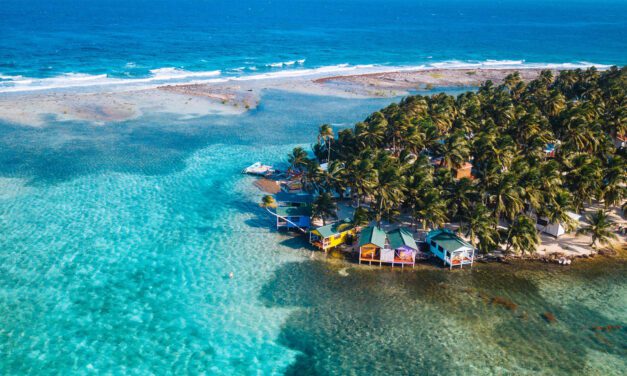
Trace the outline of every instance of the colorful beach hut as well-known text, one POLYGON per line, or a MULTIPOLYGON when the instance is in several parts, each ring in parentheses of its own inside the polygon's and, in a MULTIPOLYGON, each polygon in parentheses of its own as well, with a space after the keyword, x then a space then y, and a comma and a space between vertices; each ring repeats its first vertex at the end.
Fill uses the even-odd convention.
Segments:
POLYGON ((311 205, 313 201, 313 195, 306 193, 291 193, 282 191, 275 194, 275 200, 279 206, 288 206, 299 207, 304 206, 311 205))
POLYGON ((430 251, 444 262, 444 265, 449 265, 451 269, 455 266, 463 267, 463 265, 472 265, 474 258, 474 247, 456 235, 451 231, 447 229, 439 229, 427 233, 426 241, 429 246, 430 251))
POLYGON ((399 228, 388 233, 387 236, 390 247, 393 251, 393 257, 391 261, 381 261, 386 262, 391 262, 393 267, 396 264, 401 264, 401 266, 408 265, 414 266, 417 252, 418 252, 418 247, 412 233, 406 228, 399 228))
POLYGON ((311 208, 308 206, 301 206, 297 207, 293 206, 280 206, 276 208, 276 217, 277 221, 276 224, 277 230, 307 230, 310 226, 310 222, 311 208))
POLYGON ((351 221, 347 219, 336 222, 328 225, 316 228, 310 232, 310 243, 316 247, 326 252, 331 249, 344 244, 351 244, 356 235, 356 228, 351 225, 351 221))
POLYGON ((387 244, 386 234, 383 230, 376 226, 369 226, 361 231, 359 239, 359 264, 363 261, 372 264, 372 261, 381 263, 381 255, 383 251, 384 257, 388 257, 388 255, 391 250, 387 244))

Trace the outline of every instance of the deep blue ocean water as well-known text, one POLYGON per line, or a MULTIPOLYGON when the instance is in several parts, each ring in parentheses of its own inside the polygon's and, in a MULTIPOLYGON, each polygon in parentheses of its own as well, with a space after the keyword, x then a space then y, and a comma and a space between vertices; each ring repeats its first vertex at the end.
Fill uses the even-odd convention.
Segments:
MULTIPOLYGON (((590 327, 627 324, 627 263, 601 259, 597 265, 574 264, 571 269, 548 265, 478 265, 472 270, 452 272, 431 268, 403 272, 347 264, 316 254, 313 259, 305 240, 274 232, 271 218, 258 205, 262 194, 240 170, 254 161, 281 163, 294 145, 309 147, 321 122, 348 127, 396 98, 346 99, 265 90, 257 108, 244 114, 190 118, 149 112, 137 119, 103 124, 49 119, 38 127, 0 122, 0 375, 59 374, 373 375, 416 374, 622 375, 626 373, 626 330, 598 333, 590 327), (513 300, 519 307, 515 313, 489 303, 496 296, 513 300), (559 321, 549 325, 540 314, 553 311, 559 321)), ((141 0, 30 1, 0 0, 0 100, 5 89, 39 86, 64 87, 81 80, 145 79, 199 74, 209 77, 359 64, 451 66, 471 62, 530 64, 626 63, 626 2, 577 1, 277 1, 141 0)))
POLYGON ((124 78, 172 76, 168 68, 197 72, 221 71, 223 75, 237 75, 284 69, 311 68, 344 64, 420 65, 447 62, 514 61, 528 63, 567 63, 624 64, 627 59, 627 2, 619 0, 600 1, 580 0, 500 0, 405 1, 401 0, 127 0, 3 0, 0 9, 0 74, 7 80, 17 76, 43 78, 72 73, 124 78))

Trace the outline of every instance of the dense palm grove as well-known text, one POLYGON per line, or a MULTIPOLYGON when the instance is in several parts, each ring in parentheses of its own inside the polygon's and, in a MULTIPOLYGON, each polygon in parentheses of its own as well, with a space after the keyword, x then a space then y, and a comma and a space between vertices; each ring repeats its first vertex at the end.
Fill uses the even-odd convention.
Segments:
MULTIPOLYGON (((446 94, 410 96, 374 113, 351 129, 341 130, 336 136, 329 125, 323 125, 313 150, 316 158, 310 158, 302 148, 295 148, 288 159, 292 170, 301 171, 305 189, 320 194, 314 205, 314 216, 325 218, 334 216, 332 195, 349 198, 359 207, 358 214, 377 221, 396 221, 407 218, 427 229, 441 226, 448 222, 460 223, 461 230, 482 252, 491 251, 501 244, 508 252, 534 252, 539 242, 535 219, 529 213, 536 213, 554 223, 574 224, 567 211, 582 212, 587 205, 596 201, 607 207, 625 205, 626 151, 614 145, 616 138, 626 134, 627 114, 627 69, 614 68, 600 72, 595 69, 562 71, 555 78, 551 71, 544 71, 533 81, 525 83, 517 73, 508 76, 500 86, 487 81, 476 91, 470 91, 455 97, 446 94), (471 161, 473 178, 455 179, 454 171, 471 161), (554 153, 547 153, 547 145, 555 145, 554 153), (318 163, 329 164, 323 170, 318 163)), ((608 219, 602 210, 591 217, 599 216, 607 233, 608 219)), ((610 231, 604 236, 592 238, 601 242, 612 236, 610 231)))

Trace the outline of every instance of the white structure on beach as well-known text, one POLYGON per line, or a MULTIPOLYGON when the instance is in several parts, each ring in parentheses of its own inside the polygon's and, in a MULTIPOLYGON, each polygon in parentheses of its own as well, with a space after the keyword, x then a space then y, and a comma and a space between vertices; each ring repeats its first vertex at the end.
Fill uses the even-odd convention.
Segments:
MULTIPOLYGON (((547 217, 541 217, 536 214, 532 211, 527 212, 536 222, 536 229, 542 232, 557 238, 558 237, 565 234, 567 230, 563 223, 558 222, 556 223, 550 223, 547 217)), ((573 221, 575 223, 579 222, 581 216, 577 214, 571 212, 567 212, 568 215, 573 221)))

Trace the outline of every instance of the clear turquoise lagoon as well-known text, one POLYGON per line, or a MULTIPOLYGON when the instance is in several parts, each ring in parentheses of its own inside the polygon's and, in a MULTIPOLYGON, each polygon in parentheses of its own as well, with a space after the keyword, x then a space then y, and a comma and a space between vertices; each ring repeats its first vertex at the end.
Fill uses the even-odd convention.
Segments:
POLYGON ((182 122, 162 116, 106 126, 51 123, 42 129, 2 124, 0 138, 0 374, 295 374, 593 374, 620 375, 625 369, 625 329, 597 333, 592 326, 625 325, 627 309, 627 262, 601 261, 593 267, 558 267, 478 265, 471 272, 429 268, 403 272, 349 265, 334 260, 310 259, 310 249, 303 240, 274 232, 268 215, 257 204, 262 194, 240 170, 252 161, 281 161, 290 149, 314 139, 318 124, 329 119, 338 124, 353 123, 389 100, 344 100, 271 92, 265 94, 262 108, 242 116, 214 117, 182 122), (493 297, 506 297, 520 306, 514 312, 492 302, 493 297), (540 314, 553 312, 559 321, 549 325, 540 314))
MULTIPOLYGON (((0 374, 263 375, 624 375, 627 371, 627 262, 623 259, 575 263, 569 268, 539 264, 502 265, 481 263, 471 270, 456 271, 427 267, 407 271, 362 267, 320 257, 310 258, 311 250, 302 239, 276 233, 268 216, 257 204, 263 193, 252 185, 254 179, 240 174, 242 168, 257 160, 278 164, 295 145, 309 146, 322 122, 347 127, 394 99, 338 99, 271 91, 263 94, 260 107, 245 114, 181 120, 174 116, 150 114, 132 121, 102 125, 51 120, 40 128, 0 123, 0 374), (548 323, 541 314, 553 313, 558 321, 548 323), (513 301, 517 309, 507 308, 498 301, 513 301), (621 326, 608 332, 596 326, 621 326)), ((344 64, 406 65, 497 60, 544 64, 588 62, 623 65, 626 61, 627 4, 621 1, 385 1, 363 0, 323 1, 70 1, 5 1, 0 5, 0 93, 17 81, 38 78, 62 87, 77 74, 109 79, 150 77, 163 68, 234 75, 344 64), (267 64, 306 60, 277 67, 267 64)))

